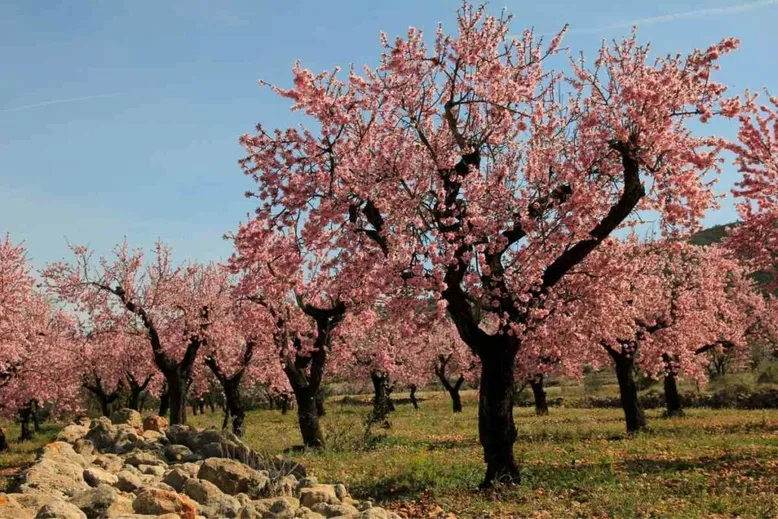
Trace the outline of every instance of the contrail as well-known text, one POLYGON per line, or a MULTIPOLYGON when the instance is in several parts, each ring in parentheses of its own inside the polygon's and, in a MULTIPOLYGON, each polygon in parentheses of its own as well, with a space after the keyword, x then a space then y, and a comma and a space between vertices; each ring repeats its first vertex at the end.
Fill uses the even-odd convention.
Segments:
POLYGON ((69 103, 90 100, 94 99, 116 97, 122 94, 119 93, 113 93, 109 94, 102 94, 75 98, 51 100, 32 104, 0 109, 0 113, 16 112, 34 108, 52 105, 69 103))
POLYGON ((778 0, 764 0, 760 1, 711 8, 707 8, 674 13, 619 22, 607 25, 597 27, 581 28, 571 28, 567 34, 585 34, 598 33, 604 30, 622 28, 630 28, 634 26, 642 26, 660 24, 685 19, 701 18, 713 16, 731 15, 764 8, 774 5, 778 5, 778 0))

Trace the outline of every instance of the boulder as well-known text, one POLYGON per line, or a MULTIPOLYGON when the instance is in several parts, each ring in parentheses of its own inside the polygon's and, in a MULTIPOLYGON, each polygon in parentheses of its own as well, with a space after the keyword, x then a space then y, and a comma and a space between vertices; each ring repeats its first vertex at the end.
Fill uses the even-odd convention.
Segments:
POLYGON ((126 408, 124 408, 114 412, 111 416, 111 422, 115 425, 125 424, 137 429, 143 429, 143 419, 141 415, 138 411, 126 408))
POLYGON ((299 498, 302 506, 303 506, 313 509, 313 506, 319 503, 336 504, 340 504, 340 500, 337 496, 334 485, 317 484, 309 487, 303 488, 300 491, 299 498))
POLYGON ((291 497, 277 497, 273 498, 267 498, 253 501, 252 503, 257 511, 267 515, 275 516, 292 517, 300 507, 300 503, 298 499, 291 497))
POLYGON ((151 488, 146 488, 137 495, 133 505, 134 511, 141 514, 158 515, 173 513, 177 514, 183 519, 195 519, 197 509, 195 502, 188 497, 176 493, 171 491, 151 488))
POLYGON ((331 504, 322 502, 316 504, 311 507, 312 511, 319 513, 328 518, 345 516, 348 517, 358 516, 359 512, 355 507, 344 504, 331 504))
POLYGON ((145 431, 153 431, 157 432, 164 433, 169 426, 168 420, 164 417, 158 416, 146 416, 142 422, 142 426, 145 431))
POLYGON ((99 485, 98 487, 82 492, 71 498, 70 503, 78 507, 85 513, 88 518, 103 518, 107 516, 111 517, 120 514, 129 513, 133 512, 132 502, 128 498, 121 495, 117 490, 110 486, 106 485, 99 485))
POLYGON ((142 438, 147 441, 156 441, 160 440, 164 438, 166 440, 164 433, 158 431, 150 430, 144 430, 142 436, 142 438))
POLYGON ((401 519, 400 516, 392 512, 387 511, 382 508, 377 507, 373 507, 360 513, 357 517, 359 519, 401 519))
POLYGON ((40 508, 35 516, 35 519, 87 519, 87 515, 74 504, 63 501, 56 501, 40 508))
POLYGON ((59 496, 69 496, 89 488, 83 478, 83 467, 70 462, 50 459, 41 459, 26 471, 21 486, 22 493, 41 492, 59 496))
POLYGON ((91 463, 94 459, 95 453, 95 449, 94 445, 91 441, 84 438, 79 438, 81 439, 76 440, 73 445, 74 451, 83 456, 88 461, 91 463))
POLYGON ((296 512, 295 517, 299 519, 325 519, 323 515, 313 511, 306 507, 302 507, 296 512))
POLYGON ((192 427, 180 424, 173 424, 165 430, 165 435, 172 444, 179 444, 187 446, 191 449, 194 444, 193 439, 197 433, 192 427))
POLYGON ((166 471, 165 467, 156 465, 150 465, 142 464, 137 467, 142 474, 145 474, 160 478, 164 475, 166 471))
POLYGON ((109 454, 98 455, 93 462, 93 466, 94 465, 112 473, 116 473, 123 469, 124 461, 120 456, 113 454, 109 454))
POLYGON ((225 494, 217 487, 208 481, 191 478, 185 482, 184 493, 200 504, 199 508, 202 514, 208 517, 235 517, 241 506, 237 499, 231 496, 225 494))
POLYGON ((269 478, 266 472, 257 471, 235 460, 214 458, 209 458, 202 463, 198 472, 197 477, 215 484, 219 489, 228 494, 246 493, 250 495, 263 492, 269 482, 269 478))
POLYGON ((84 480, 92 487, 96 487, 101 484, 114 485, 118 482, 118 478, 116 475, 98 467, 90 467, 84 470, 83 475, 84 480))
POLYGON ((60 441, 64 441, 72 444, 86 435, 89 431, 88 427, 82 425, 72 424, 67 426, 63 429, 57 434, 56 439, 60 441))
POLYGON ((178 462, 182 461, 187 457, 193 454, 191 450, 184 445, 176 444, 171 444, 166 446, 164 450, 165 457, 171 462, 178 462))
POLYGON ((84 438, 92 442, 97 449, 106 449, 113 446, 118 431, 116 427, 108 421, 108 423, 100 420, 93 420, 93 425, 84 438))
POLYGON ((135 492, 144 487, 144 483, 138 475, 128 470, 122 470, 116 474, 117 480, 115 487, 124 492, 135 492))
POLYGON ((138 467, 141 465, 148 465, 159 466, 164 468, 168 466, 164 461, 152 453, 138 450, 131 453, 125 459, 125 463, 131 465, 138 467))
POLYGON ((23 508, 29 511, 36 511, 46 505, 54 503, 62 502, 65 500, 58 496, 40 492, 30 492, 23 494, 11 494, 10 496, 14 498, 23 508))
POLYGON ((83 456, 75 452, 71 444, 61 441, 55 441, 44 446, 40 456, 41 459, 49 459, 58 462, 67 462, 84 468, 88 466, 88 463, 83 456))
POLYGON ((162 481, 167 484, 178 492, 182 492, 187 481, 189 479, 193 476, 192 474, 179 467, 175 467, 163 476, 162 481))

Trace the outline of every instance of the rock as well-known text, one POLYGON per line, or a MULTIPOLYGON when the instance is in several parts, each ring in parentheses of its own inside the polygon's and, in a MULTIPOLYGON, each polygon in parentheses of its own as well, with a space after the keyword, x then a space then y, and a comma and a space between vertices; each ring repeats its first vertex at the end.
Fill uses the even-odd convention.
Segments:
POLYGON ((291 497, 276 497, 274 498, 269 498, 253 501, 256 508, 266 514, 272 514, 280 516, 293 516, 296 510, 300 509, 300 503, 298 499, 291 497))
POLYGON ((91 463, 94 459, 95 449, 94 445, 91 441, 84 438, 79 438, 81 439, 76 440, 73 445, 74 451, 83 456, 88 461, 91 463))
POLYGON ((192 445, 187 445, 194 451, 200 452, 206 445, 214 443, 220 443, 225 440, 221 430, 211 429, 206 429, 194 435, 191 440, 192 445))
POLYGON ((138 411, 126 408, 124 408, 114 412, 111 416, 111 422, 115 425, 125 424, 129 425, 135 429, 143 429, 143 419, 141 415, 138 411))
POLYGON ((127 498, 119 494, 117 490, 107 485, 100 485, 97 487, 83 492, 74 496, 69 502, 78 507, 85 513, 88 518, 102 518, 108 516, 114 516, 120 514, 133 512, 132 502, 127 498))
POLYGON ((318 484, 318 479, 314 476, 308 476, 300 479, 297 484, 296 488, 298 491, 303 488, 311 487, 318 484))
POLYGON ((179 467, 176 467, 163 476, 162 481, 167 484, 178 492, 182 492, 186 483, 193 475, 187 472, 183 469, 179 467))
POLYGON ((65 501, 61 497, 41 492, 29 492, 31 493, 19 494, 10 494, 23 508, 32 511, 36 511, 46 505, 65 501))
POLYGON ((164 417, 158 416, 146 416, 142 422, 142 426, 145 431, 153 431, 157 432, 164 433, 169 426, 168 420, 164 417))
POLYGON ((302 507, 296 512, 295 516, 296 518, 305 519, 324 519, 324 516, 318 513, 313 511, 306 507, 302 507))
POLYGON ((321 514, 328 518, 333 517, 347 516, 348 517, 354 516, 359 514, 359 512, 355 507, 344 504, 331 504, 322 502, 316 504, 311 507, 311 510, 321 514))
POLYGON ((146 441, 156 441, 165 438, 166 440, 164 433, 158 431, 150 430, 144 430, 142 436, 146 441))
POLYGON ((196 504, 189 497, 178 494, 174 492, 159 489, 147 488, 140 492, 133 503, 133 507, 136 513, 155 515, 159 515, 171 513, 177 513, 183 519, 195 519, 196 513, 196 504))
POLYGON ((257 471, 235 460, 227 459, 209 458, 202 463, 198 472, 197 477, 211 482, 224 492, 231 495, 239 493, 255 494, 263 491, 269 482, 269 478, 265 472, 257 471))
POLYGON ((200 464, 196 463, 188 463, 188 462, 176 466, 184 471, 192 477, 196 477, 198 473, 200 468, 200 464))
POLYGON ((136 451, 125 457, 125 463, 131 465, 138 467, 141 465, 150 465, 159 466, 164 468, 168 466, 166 463, 155 455, 148 452, 140 451, 136 451))
POLYGON ((214 517, 235 517, 241 505, 234 497, 226 495, 216 486, 208 481, 191 478, 185 483, 184 493, 202 505, 201 509, 204 515, 214 517))
POLYGON ((334 485, 317 484, 312 486, 301 489, 299 497, 302 506, 303 506, 313 509, 313 505, 319 503, 340 504, 340 501, 336 494, 334 485))
POLYGON ((67 461, 57 461, 45 458, 40 460, 27 470, 20 487, 23 493, 39 491, 57 496, 69 496, 89 488, 83 478, 83 467, 67 461))
POLYGON ((128 470, 123 470, 116 474, 117 480, 115 487, 124 492, 135 492, 143 487, 144 483, 138 475, 128 470))
POLYGON ((88 427, 90 426, 92 420, 86 415, 80 415, 74 420, 74 424, 83 426, 88 427))
POLYGON ((116 427, 110 423, 105 423, 105 421, 97 421, 93 420, 93 426, 86 435, 85 438, 93 443, 96 448, 101 450, 113 446, 118 431, 116 427))
POLYGON ((97 456, 93 462, 93 465, 97 466, 109 472, 114 473, 119 472, 122 468, 124 464, 124 460, 117 455, 113 454, 102 454, 104 455, 97 456))
POLYGON ((74 504, 63 501, 58 501, 45 505, 40 508, 35 516, 35 519, 86 519, 87 515, 74 504))
POLYGON ((202 455, 203 458, 228 458, 228 451, 225 446, 222 442, 214 442, 206 444, 198 449, 198 453, 202 455))
POLYGON ((176 444, 172 444, 165 447, 164 452, 165 456, 169 461, 174 462, 179 462, 185 459, 189 455, 193 454, 191 450, 184 445, 176 444))
POLYGON ((279 479, 273 482, 273 494, 280 496, 286 496, 291 497, 295 495, 295 491, 297 483, 297 480, 292 476, 284 476, 279 479))
POLYGON ((84 457, 75 452, 71 444, 61 441, 55 441, 44 446, 40 458, 43 459, 50 459, 57 462, 67 462, 86 468, 88 464, 84 457))
POLYGON ((344 484, 335 484, 334 487, 335 493, 337 497, 341 500, 345 498, 350 496, 344 484))
POLYGON ((150 475, 161 478, 165 473, 166 470, 164 466, 140 464, 142 465, 138 465, 138 469, 144 474, 150 475))
POLYGON ((16 499, 14 496, 0 492, 0 519, 17 519, 21 517, 25 517, 25 511, 21 504, 16 499))
POLYGON ((101 417, 94 418, 90 421, 89 426, 90 430, 95 428, 99 425, 113 425, 109 417, 103 416, 99 416, 101 417))
POLYGON ((179 424, 173 424, 165 430, 165 435, 172 444, 179 444, 187 446, 191 449, 194 444, 193 439, 197 433, 194 429, 188 426, 179 424))
POLYGON ((114 474, 97 467, 91 467, 84 470, 83 475, 84 480, 92 487, 96 487, 101 484, 114 485, 118 482, 118 477, 114 474))
POLYGON ((359 519, 400 519, 400 516, 392 512, 389 512, 381 508, 377 507, 373 507, 360 513, 357 517, 359 519))
POLYGON ((63 429, 57 434, 56 439, 60 441, 64 441, 72 444, 86 435, 89 431, 88 427, 76 424, 72 424, 67 426, 63 429))

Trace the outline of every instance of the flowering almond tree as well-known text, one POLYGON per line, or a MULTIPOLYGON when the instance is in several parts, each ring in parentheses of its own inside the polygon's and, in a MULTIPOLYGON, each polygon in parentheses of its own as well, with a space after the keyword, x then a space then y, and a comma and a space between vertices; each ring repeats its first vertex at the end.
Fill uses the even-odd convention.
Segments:
POLYGON ((770 97, 767 104, 759 105, 757 96, 747 94, 744 109, 740 117, 739 142, 731 147, 736 153, 736 162, 743 177, 734 190, 735 194, 742 198, 738 208, 743 224, 734 228, 730 234, 728 242, 734 248, 756 268, 768 274, 771 279, 768 289, 773 292, 778 290, 778 97, 770 97))
POLYGON ((211 321, 210 313, 224 290, 223 277, 219 267, 214 265, 184 264, 175 267, 171 261, 169 248, 159 242, 156 246, 152 261, 145 266, 142 250, 129 250, 126 244, 115 248, 113 261, 102 257, 95 266, 92 261, 93 254, 86 247, 71 247, 75 257, 72 263, 59 262, 48 266, 43 273, 46 284, 62 301, 74 305, 80 312, 114 322, 111 326, 145 336, 154 363, 163 376, 170 407, 170 420, 173 424, 184 423, 186 419, 185 403, 196 360, 211 321))
POLYGON ((360 272, 359 287, 401 284, 437 301, 449 312, 462 339, 481 360, 482 371, 479 404, 479 434, 487 467, 483 487, 497 480, 519 481, 519 471, 513 452, 516 435, 512 409, 515 358, 528 325, 548 312, 543 303, 560 280, 638 209, 655 209, 667 225, 691 226, 714 201, 706 173, 716 171, 723 140, 691 132, 691 120, 709 121, 720 110, 731 115, 738 103, 721 103, 725 88, 710 77, 720 57, 738 47, 732 38, 699 52, 649 59, 649 48, 638 44, 634 36, 602 48, 592 62, 572 59, 568 70, 545 70, 546 58, 558 52, 561 34, 544 46, 528 31, 512 37, 507 15, 497 19, 466 5, 459 12, 457 33, 449 36, 439 29, 430 48, 417 28, 391 43, 384 36, 380 67, 349 72, 345 82, 332 73, 315 74, 295 65, 293 89, 273 88, 313 120, 312 127, 269 131, 260 126, 255 134, 241 138, 248 153, 242 167, 257 181, 258 218, 295 223, 307 244, 339 269, 360 272), (492 334, 479 327, 478 314, 493 314, 500 323, 492 334))

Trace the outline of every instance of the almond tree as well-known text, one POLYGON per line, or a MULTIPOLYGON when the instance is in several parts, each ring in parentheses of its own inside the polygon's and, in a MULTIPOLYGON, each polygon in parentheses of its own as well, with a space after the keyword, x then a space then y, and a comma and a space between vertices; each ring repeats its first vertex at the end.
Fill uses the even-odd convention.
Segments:
POLYGON ((102 257, 95 265, 92 260, 93 253, 85 247, 71 247, 75 257, 72 263, 59 262, 49 265, 43 273, 46 284, 62 301, 70 304, 83 313, 114 321, 116 328, 128 328, 131 333, 139 333, 145 336, 154 364, 163 376, 170 407, 170 422, 174 424, 186 423, 185 403, 196 360, 210 323, 210 309, 224 288, 221 282, 221 275, 217 266, 186 263, 176 266, 172 264, 169 249, 162 243, 156 244, 152 261, 145 266, 142 250, 130 250, 125 243, 115 248, 112 261, 102 257))
POLYGON ((480 359, 479 434, 487 467, 483 487, 497 480, 519 482, 519 470, 512 450, 517 436, 512 414, 515 359, 528 328, 549 311, 544 302, 563 277, 640 209, 655 209, 666 226, 691 227, 714 200, 706 174, 717 170, 723 139, 692 132, 691 121, 709 121, 720 110, 731 116, 738 104, 721 101, 725 87, 711 79, 720 57, 736 48, 737 41, 729 38, 700 52, 649 59, 649 47, 639 45, 633 36, 603 47, 591 63, 576 57, 567 70, 545 70, 547 58, 558 53, 562 33, 543 46, 529 30, 513 37, 509 16, 493 17, 466 5, 458 12, 458 32, 448 36, 440 27, 430 48, 419 29, 391 42, 382 35, 384 51, 378 68, 350 71, 345 82, 332 73, 315 74, 295 65, 293 89, 273 88, 312 120, 311 127, 269 131, 261 127, 241 140, 249 154, 241 165, 257 183, 258 219, 268 222, 280 220, 335 270, 360 273, 352 282, 388 293, 387 284, 415 290, 420 298, 433 298, 449 313, 462 339, 480 359), (479 313, 496 317, 497 331, 488 334, 480 325, 479 313))

